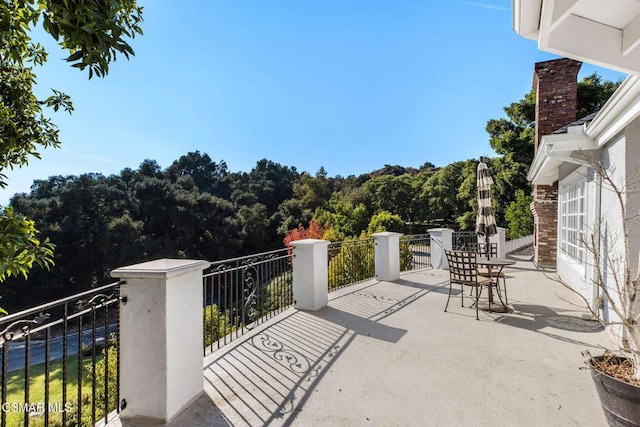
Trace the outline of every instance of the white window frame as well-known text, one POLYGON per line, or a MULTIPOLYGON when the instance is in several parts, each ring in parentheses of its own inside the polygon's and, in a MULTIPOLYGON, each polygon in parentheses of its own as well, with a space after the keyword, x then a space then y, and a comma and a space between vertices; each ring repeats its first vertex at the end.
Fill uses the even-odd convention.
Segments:
POLYGON ((586 176, 582 176, 562 185, 559 189, 558 248, 561 255, 567 259, 581 265, 585 265, 587 261, 587 252, 584 241, 587 229, 587 180, 586 176))

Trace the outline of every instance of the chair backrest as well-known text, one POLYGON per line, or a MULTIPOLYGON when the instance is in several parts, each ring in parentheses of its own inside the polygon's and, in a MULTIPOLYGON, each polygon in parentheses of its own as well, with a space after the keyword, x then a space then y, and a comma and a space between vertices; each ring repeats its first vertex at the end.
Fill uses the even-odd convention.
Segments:
POLYGON ((472 251, 445 250, 446 255, 449 267, 450 279, 453 283, 472 284, 476 284, 478 274, 476 260, 476 252, 472 251))
POLYGON ((470 251, 474 251, 478 256, 484 257, 493 258, 497 257, 497 243, 482 243, 470 243, 470 251))

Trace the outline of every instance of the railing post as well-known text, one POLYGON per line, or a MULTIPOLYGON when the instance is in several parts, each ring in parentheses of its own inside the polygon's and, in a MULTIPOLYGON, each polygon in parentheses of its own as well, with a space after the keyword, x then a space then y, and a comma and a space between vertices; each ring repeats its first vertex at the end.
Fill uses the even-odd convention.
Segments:
POLYGON ((120 268, 111 272, 112 276, 127 281, 121 288, 120 325, 120 398, 127 402, 120 414, 121 419, 134 422, 138 420, 166 423, 197 398, 203 391, 203 364, 202 360, 203 324, 202 271, 210 264, 206 261, 161 259, 120 268))
POLYGON ((430 234, 431 256, 432 268, 437 269, 448 269, 448 264, 446 258, 445 250, 451 250, 453 246, 452 244, 453 230, 445 228, 437 228, 428 230, 430 234))
POLYGON ((293 248, 293 289, 294 307, 297 309, 308 310, 318 310, 326 306, 328 302, 328 249, 329 241, 316 239, 305 239, 294 241, 290 243, 293 248))
POLYGON ((373 234, 375 245, 375 274, 377 279, 385 281, 392 281, 400 278, 400 249, 399 240, 400 234, 393 232, 382 232, 373 234))
POLYGON ((506 258, 506 229, 501 227, 497 227, 497 234, 489 238, 489 243, 497 243, 497 258, 506 258))

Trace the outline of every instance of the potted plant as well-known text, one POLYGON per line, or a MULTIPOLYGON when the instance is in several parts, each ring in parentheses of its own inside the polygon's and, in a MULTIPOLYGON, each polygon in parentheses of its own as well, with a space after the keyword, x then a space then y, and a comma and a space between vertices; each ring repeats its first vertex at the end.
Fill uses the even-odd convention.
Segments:
POLYGON ((587 366, 590 370, 608 423, 613 426, 640 426, 640 258, 640 245, 636 245, 632 232, 640 230, 640 213, 630 214, 634 206, 640 206, 640 192, 616 175, 613 167, 607 168, 600 162, 584 157, 595 172, 603 193, 607 191, 607 196, 612 196, 615 202, 607 207, 611 212, 620 212, 613 215, 604 215, 596 224, 595 228, 581 237, 583 245, 591 255, 594 269, 593 279, 599 293, 594 304, 574 289, 566 285, 580 296, 595 318, 604 324, 615 338, 615 344, 601 355, 593 356, 588 352, 583 353, 587 358, 587 366), (603 319, 598 309, 605 305, 611 315, 609 319, 603 319))

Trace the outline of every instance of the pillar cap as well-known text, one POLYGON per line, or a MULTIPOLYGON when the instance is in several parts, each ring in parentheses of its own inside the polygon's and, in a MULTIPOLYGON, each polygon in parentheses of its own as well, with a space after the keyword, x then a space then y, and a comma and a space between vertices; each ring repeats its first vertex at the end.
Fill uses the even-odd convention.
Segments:
POLYGON ((375 233, 371 235, 374 237, 384 237, 388 236, 401 235, 401 233, 393 232, 378 232, 380 233, 375 233))
POLYGON ((115 278, 127 279, 142 278, 168 278, 184 274, 196 270, 203 270, 211 264, 208 261, 200 260, 170 259, 164 258, 119 268, 112 271, 111 276, 115 278))
POLYGON ((324 244, 329 245, 331 242, 327 240, 317 239, 301 239, 303 240, 299 240, 290 242, 290 245, 295 248, 295 247, 300 246, 311 246, 319 244, 324 244))

